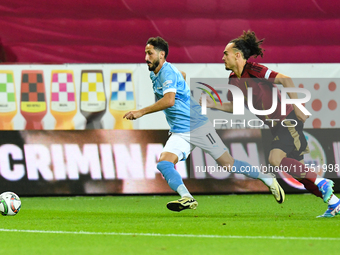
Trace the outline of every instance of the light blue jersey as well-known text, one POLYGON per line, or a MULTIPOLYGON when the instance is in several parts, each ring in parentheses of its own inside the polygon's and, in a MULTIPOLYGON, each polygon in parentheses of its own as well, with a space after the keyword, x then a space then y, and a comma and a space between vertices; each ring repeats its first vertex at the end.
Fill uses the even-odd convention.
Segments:
POLYGON ((170 131, 176 133, 181 133, 188 132, 197 128, 201 126, 208 122, 208 118, 201 114, 201 106, 191 97, 190 90, 185 81, 181 73, 169 62, 165 62, 160 70, 156 76, 153 71, 149 74, 153 84, 153 89, 156 96, 157 100, 161 99, 166 93, 171 92, 176 93, 175 98, 175 104, 171 107, 163 110, 166 116, 167 121, 170 127, 170 131))

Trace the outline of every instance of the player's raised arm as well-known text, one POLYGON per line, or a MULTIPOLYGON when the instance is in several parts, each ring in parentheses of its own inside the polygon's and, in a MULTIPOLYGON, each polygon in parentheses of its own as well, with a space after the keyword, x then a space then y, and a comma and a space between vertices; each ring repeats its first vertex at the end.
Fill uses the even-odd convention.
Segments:
POLYGON ((122 117, 130 120, 134 120, 139 118, 143 116, 144 115, 155 112, 161 111, 173 106, 175 103, 175 93, 173 92, 169 92, 165 94, 164 94, 163 98, 162 98, 155 103, 151 105, 141 109, 127 112, 127 113, 122 117))

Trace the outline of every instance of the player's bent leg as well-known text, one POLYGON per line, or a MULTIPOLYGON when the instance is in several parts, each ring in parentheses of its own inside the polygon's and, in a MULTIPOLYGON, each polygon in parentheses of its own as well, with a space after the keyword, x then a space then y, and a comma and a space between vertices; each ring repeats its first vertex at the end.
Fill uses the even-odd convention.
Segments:
POLYGON ((224 167, 229 171, 234 173, 238 173, 243 174, 250 178, 257 179, 259 175, 259 169, 250 165, 250 164, 244 161, 237 160, 232 158, 232 157, 228 152, 224 152, 220 157, 216 159, 216 161, 219 165, 224 167))
POLYGON ((269 174, 261 172, 259 168, 251 165, 247 162, 234 159, 232 157, 227 151, 223 155, 216 160, 220 165, 227 167, 227 169, 231 169, 232 172, 237 173, 243 174, 248 177, 261 180, 269 189, 272 194, 277 202, 281 204, 285 201, 285 192, 277 181, 274 174, 269 174))
MULTIPOLYGON (((324 202, 327 203, 331 197, 333 193, 333 189, 334 183, 332 180, 321 178, 314 172, 309 170, 304 164, 295 159, 291 158, 284 157, 281 161, 280 166, 284 167, 287 169, 289 169, 288 173, 293 176, 299 179, 303 179, 309 181, 317 186, 322 196, 324 202)), ((317 195, 320 193, 314 192, 312 192, 313 194, 317 195)))
POLYGON ((195 200, 187 189, 183 182, 182 178, 176 170, 174 166, 178 160, 178 156, 172 152, 163 151, 160 157, 160 161, 157 165, 157 169, 161 172, 163 176, 172 190, 176 191, 181 197, 181 199, 173 201, 167 203, 167 208, 170 210, 179 212, 185 209, 196 209, 198 205, 197 201, 195 200))
POLYGON ((325 203, 328 201, 333 193, 333 189, 332 188, 334 184, 331 180, 321 178, 321 179, 317 177, 316 173, 311 172, 308 168, 306 169, 305 165, 301 162, 295 159, 287 158, 285 152, 277 148, 270 151, 269 159, 269 163, 275 166, 281 166, 285 167, 290 170, 288 173, 296 178, 300 182, 304 185, 307 190, 313 194, 318 197, 322 197, 325 203), (319 182, 318 185, 314 182, 319 182))

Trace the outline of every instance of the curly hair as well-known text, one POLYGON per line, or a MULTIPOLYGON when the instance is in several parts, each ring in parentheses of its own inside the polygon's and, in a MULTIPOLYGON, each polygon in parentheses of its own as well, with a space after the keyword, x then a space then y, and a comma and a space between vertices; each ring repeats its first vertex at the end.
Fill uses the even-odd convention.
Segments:
POLYGON ((248 30, 247 32, 243 30, 243 35, 230 41, 230 43, 234 43, 234 48, 242 52, 245 59, 249 59, 252 56, 256 57, 259 56, 263 57, 263 52, 264 50, 259 46, 263 43, 264 39, 258 40, 255 34, 255 32, 248 30))
POLYGON ((154 48, 165 52, 165 60, 167 56, 169 51, 169 47, 167 41, 166 41, 162 38, 158 36, 159 37, 153 37, 149 38, 146 44, 150 44, 150 45, 154 46, 154 48))

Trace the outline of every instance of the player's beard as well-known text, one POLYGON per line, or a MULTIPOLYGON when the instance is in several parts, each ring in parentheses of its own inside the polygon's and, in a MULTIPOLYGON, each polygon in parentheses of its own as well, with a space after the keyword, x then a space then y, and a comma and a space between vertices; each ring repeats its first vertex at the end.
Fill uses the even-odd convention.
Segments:
MULTIPOLYGON (((153 62, 152 63, 152 64, 150 67, 148 64, 149 71, 153 71, 159 66, 160 62, 159 58, 153 62)), ((147 64, 151 63, 150 61, 147 61, 147 64)))

